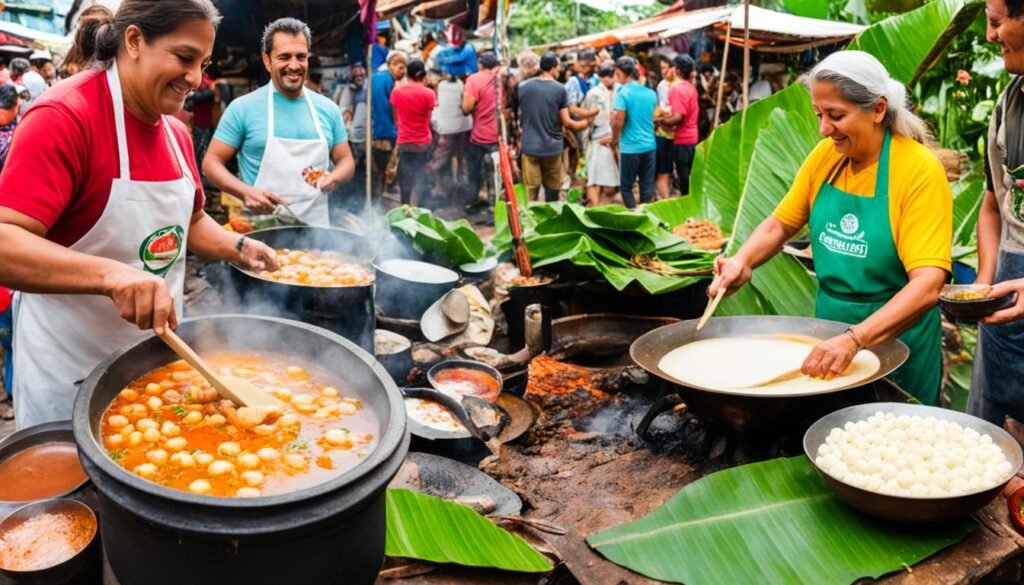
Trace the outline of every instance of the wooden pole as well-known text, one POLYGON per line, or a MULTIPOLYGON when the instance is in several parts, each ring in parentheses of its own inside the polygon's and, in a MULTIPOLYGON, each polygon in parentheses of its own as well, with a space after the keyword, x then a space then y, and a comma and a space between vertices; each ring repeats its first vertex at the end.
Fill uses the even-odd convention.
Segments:
POLYGON ((371 101, 373 72, 372 67, 372 58, 373 44, 369 43, 366 49, 366 74, 365 81, 367 90, 366 93, 366 107, 365 166, 366 212, 368 218, 369 216, 372 204, 372 144, 373 140, 372 121, 372 103, 371 101))
POLYGON ((731 43, 731 18, 727 23, 727 30, 725 40, 725 45, 723 53, 722 66, 718 83, 716 104, 713 122, 713 128, 719 126, 720 115, 722 106, 724 91, 724 83, 727 67, 729 50, 731 43))
POLYGON ((750 39, 749 18, 750 0, 744 0, 744 44, 743 67, 743 89, 742 98, 744 113, 749 104, 750 63, 750 39))

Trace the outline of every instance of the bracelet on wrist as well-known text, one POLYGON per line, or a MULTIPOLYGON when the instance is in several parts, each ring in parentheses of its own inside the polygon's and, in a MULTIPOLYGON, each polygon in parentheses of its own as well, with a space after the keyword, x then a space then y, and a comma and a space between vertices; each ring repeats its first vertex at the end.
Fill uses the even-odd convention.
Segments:
POLYGON ((844 333, 848 334, 854 341, 857 347, 858 352, 865 349, 858 336, 854 330, 852 326, 847 328, 844 333))

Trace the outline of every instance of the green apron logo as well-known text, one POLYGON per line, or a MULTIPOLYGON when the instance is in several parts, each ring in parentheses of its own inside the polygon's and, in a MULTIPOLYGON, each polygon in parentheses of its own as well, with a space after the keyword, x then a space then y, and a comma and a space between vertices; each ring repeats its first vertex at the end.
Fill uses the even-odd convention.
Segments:
POLYGON ((868 242, 864 239, 865 231, 859 231, 859 220, 855 215, 847 213, 840 219, 838 227, 834 222, 828 222, 824 231, 820 233, 818 238, 819 242, 829 250, 836 253, 857 258, 866 258, 868 251, 868 242))
POLYGON ((158 276, 163 276, 171 269, 181 254, 184 231, 182 227, 176 225, 163 228, 152 233, 141 243, 139 254, 145 271, 149 272, 158 276))

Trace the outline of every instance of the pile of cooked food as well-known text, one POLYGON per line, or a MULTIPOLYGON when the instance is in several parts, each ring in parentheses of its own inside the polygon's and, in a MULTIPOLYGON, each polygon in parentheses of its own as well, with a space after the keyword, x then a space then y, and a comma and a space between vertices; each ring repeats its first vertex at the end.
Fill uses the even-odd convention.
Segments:
POLYGON ((696 246, 706 250, 716 251, 721 249, 725 242, 725 238, 722 229, 712 222, 707 220, 690 218, 683 223, 672 229, 672 233, 696 246))
POLYGON ((260 271, 259 276, 265 279, 288 284, 323 287, 365 286, 374 282, 375 275, 371 269, 340 254, 334 252, 315 250, 286 249, 276 249, 279 267, 276 271, 260 271))

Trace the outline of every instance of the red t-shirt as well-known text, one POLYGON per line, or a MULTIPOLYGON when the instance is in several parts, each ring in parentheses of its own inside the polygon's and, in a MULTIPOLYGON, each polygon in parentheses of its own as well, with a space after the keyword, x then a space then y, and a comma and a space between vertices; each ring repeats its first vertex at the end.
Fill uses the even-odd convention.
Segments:
POLYGON ((498 130, 496 106, 497 102, 497 89, 494 83, 499 69, 479 71, 473 74, 467 79, 465 87, 465 94, 471 96, 477 101, 473 113, 473 125, 470 137, 471 142, 478 144, 493 144, 498 142, 498 130))
MULTIPOLYGON (((46 238, 64 246, 73 245, 93 227, 106 207, 113 179, 120 174, 114 116, 105 71, 88 71, 76 75, 46 91, 26 113, 15 132, 10 152, 0 177, 0 205, 28 215, 48 227, 46 238)), ((125 110, 126 129, 132 181, 169 181, 182 177, 182 172, 162 124, 152 125, 144 123, 125 110)), ((168 117, 168 122, 196 181, 195 197, 191 203, 193 212, 203 208, 204 198, 189 132, 181 121, 168 117)))
POLYGON ((11 304, 12 298, 12 291, 3 287, 0 287, 0 313, 7 311, 11 304))
POLYGON ((688 82, 683 82, 672 86, 669 91, 669 103, 673 114, 679 114, 683 116, 681 123, 675 128, 674 145, 696 145, 699 138, 697 121, 699 113, 697 91, 693 84, 688 82))
POLYGON ((396 114, 398 131, 397 144, 413 143, 420 144, 428 144, 432 142, 432 135, 430 127, 431 114, 437 103, 436 94, 430 89, 419 83, 409 83, 395 87, 390 96, 390 102, 396 114))

